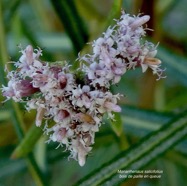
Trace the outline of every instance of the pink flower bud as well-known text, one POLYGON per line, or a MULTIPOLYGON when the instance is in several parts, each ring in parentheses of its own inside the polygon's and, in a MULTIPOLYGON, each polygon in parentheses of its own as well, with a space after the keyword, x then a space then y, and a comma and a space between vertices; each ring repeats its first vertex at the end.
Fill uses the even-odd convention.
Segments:
POLYGON ((36 126, 41 126, 43 117, 46 110, 44 110, 46 109, 42 107, 38 107, 37 111, 36 120, 36 126))
POLYGON ((58 81, 59 79, 61 89, 64 89, 66 87, 67 83, 67 79, 65 75, 64 74, 60 74, 58 77, 58 81))
POLYGON ((31 65, 33 61, 33 47, 30 45, 28 45, 25 50, 26 58, 29 65, 31 65))
POLYGON ((68 111, 64 110, 60 110, 54 118, 54 119, 56 122, 60 122, 64 120, 64 119, 70 115, 68 111))
POLYGON ((136 18, 134 22, 130 24, 130 26, 133 30, 141 26, 147 22, 149 21, 150 17, 149 15, 144 15, 146 16, 138 17, 136 18))
POLYGON ((62 140, 66 135, 67 131, 66 128, 62 128, 58 129, 58 131, 56 133, 57 142, 58 141, 62 141, 62 140))
POLYGON ((20 93, 20 96, 23 97, 29 96, 35 93, 36 92, 40 91, 39 90, 38 88, 34 88, 30 80, 21 80, 21 81, 17 83, 17 88, 16 86, 17 91, 21 92, 20 93))
POLYGON ((107 101, 104 103, 104 107, 112 111, 117 112, 121 112, 121 107, 111 102, 107 101))

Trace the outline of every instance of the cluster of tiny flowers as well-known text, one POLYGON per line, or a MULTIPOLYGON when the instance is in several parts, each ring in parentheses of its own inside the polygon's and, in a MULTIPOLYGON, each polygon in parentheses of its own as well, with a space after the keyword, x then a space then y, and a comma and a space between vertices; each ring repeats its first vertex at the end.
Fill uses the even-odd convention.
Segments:
POLYGON ((121 109, 117 102, 120 97, 120 94, 113 95, 109 89, 111 85, 119 82, 122 75, 128 70, 141 66, 144 73, 148 67, 152 69, 154 74, 158 74, 158 79, 161 79, 163 70, 160 69, 161 61, 153 57, 156 55, 156 47, 151 43, 143 42, 141 37, 145 35, 145 29, 141 26, 149 20, 149 16, 142 16, 132 17, 123 12, 121 18, 115 22, 118 22, 113 28, 109 27, 102 37, 93 42, 93 54, 88 54, 77 59, 83 64, 77 72, 72 71, 70 66, 65 62, 51 63, 41 60, 42 50, 38 48, 34 50, 32 46, 28 45, 25 49, 21 49, 22 54, 18 62, 13 62, 15 67, 15 71, 8 71, 8 86, 3 86, 2 91, 7 100, 12 98, 15 102, 21 102, 25 103, 27 111, 33 109, 37 110, 36 121, 36 125, 41 126, 44 122, 44 131, 49 137, 49 141, 57 142, 70 151, 70 157, 78 161, 81 167, 85 164, 87 154, 91 151, 95 136, 95 132, 98 132, 102 122, 103 115, 107 114, 109 119, 113 119, 113 112, 120 112, 121 109), (84 75, 79 76, 79 72, 84 75))
POLYGON ((83 61, 87 64, 84 68, 92 85, 95 86, 99 84, 101 86, 108 87, 112 84, 115 84, 119 82, 123 74, 125 74, 127 70, 135 69, 135 68, 140 66, 142 68, 142 72, 145 72, 148 68, 152 69, 153 73, 158 76, 157 80, 164 77, 162 75, 164 70, 160 69, 161 61, 155 57, 157 52, 156 47, 152 43, 145 41, 144 43, 142 37, 146 34, 145 29, 141 26, 145 23, 151 18, 147 15, 140 17, 132 17, 122 11, 122 17, 118 20, 116 20, 117 24, 113 27, 109 27, 105 33, 103 33, 103 37, 98 38, 97 40, 92 43, 93 51, 92 55, 87 54, 79 59, 83 61))

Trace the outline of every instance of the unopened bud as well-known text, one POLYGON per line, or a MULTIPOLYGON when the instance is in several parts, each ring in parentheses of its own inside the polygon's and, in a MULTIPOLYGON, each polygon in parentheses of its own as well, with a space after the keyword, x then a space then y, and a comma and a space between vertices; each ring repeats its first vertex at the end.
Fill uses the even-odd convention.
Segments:
POLYGON ((40 107, 37 109, 36 122, 36 126, 41 126, 43 117, 45 112, 45 108, 40 107))
POLYGON ((162 62, 158 59, 157 58, 145 57, 143 64, 144 62, 144 64, 153 65, 160 65, 161 63, 162 62))
POLYGON ((28 45, 25 50, 27 61, 29 65, 31 65, 33 61, 33 47, 30 45, 28 45))
POLYGON ((130 26, 133 30, 141 26, 147 22, 149 21, 150 17, 149 15, 144 15, 146 16, 139 17, 138 16, 134 22, 130 24, 130 26))
POLYGON ((87 114, 82 113, 78 113, 77 115, 76 113, 76 117, 82 122, 83 122, 91 124, 95 124, 95 120, 92 118, 93 117, 87 114))

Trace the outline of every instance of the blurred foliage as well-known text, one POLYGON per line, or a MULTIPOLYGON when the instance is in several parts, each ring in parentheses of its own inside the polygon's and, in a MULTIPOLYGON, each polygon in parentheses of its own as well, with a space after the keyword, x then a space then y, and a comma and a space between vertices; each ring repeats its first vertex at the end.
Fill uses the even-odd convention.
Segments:
MULTIPOLYGON (((35 112, 26 113, 22 104, 16 104, 10 101, 0 105, 0 186, 23 185, 31 186, 36 185, 45 185, 56 186, 67 185, 93 183, 91 184, 102 183, 101 185, 117 185, 119 181, 127 181, 119 185, 156 186, 186 186, 187 158, 186 120, 187 100, 187 37, 186 33, 187 27, 187 0, 154 0, 150 1, 142 0, 61 0, 57 1, 53 0, 0 0, 0 84, 7 84, 4 72, 4 65, 7 61, 18 60, 18 50, 17 46, 21 43, 24 47, 29 44, 44 49, 43 58, 48 61, 66 60, 70 63, 75 63, 78 52, 82 54, 90 52, 90 46, 86 44, 100 36, 110 24, 114 24, 113 19, 119 17, 121 9, 131 14, 137 14, 141 12, 152 16, 147 26, 155 31, 148 31, 149 40, 159 44, 158 49, 158 57, 162 60, 167 78, 157 82, 150 72, 142 75, 141 70, 132 71, 125 74, 118 86, 112 87, 113 92, 118 92, 125 95, 121 100, 122 114, 116 116, 116 122, 110 123, 105 118, 105 124, 97 134, 94 147, 84 167, 79 167, 78 163, 67 159, 68 153, 63 152, 63 148, 54 149, 58 146, 54 143, 46 144, 46 137, 41 137, 42 129, 34 127, 35 112), (115 178, 118 169, 129 169, 134 166, 138 169, 159 169, 164 171, 161 179, 138 179, 120 180, 115 178), (23 157, 19 159, 13 159, 9 157, 23 157), (94 183, 90 181, 94 178, 94 183), (106 173, 102 178, 103 172, 106 173), (80 179, 85 181, 78 182, 80 179)), ((4 99, 1 94, 0 101, 4 99)))

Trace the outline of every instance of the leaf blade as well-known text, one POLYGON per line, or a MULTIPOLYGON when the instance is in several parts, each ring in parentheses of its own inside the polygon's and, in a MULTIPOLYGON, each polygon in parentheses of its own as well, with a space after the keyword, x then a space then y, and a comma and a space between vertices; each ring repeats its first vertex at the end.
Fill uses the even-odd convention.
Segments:
POLYGON ((14 159, 26 156, 27 155, 32 151, 34 146, 43 133, 43 131, 34 125, 33 125, 26 134, 24 138, 23 138, 21 142, 16 148, 13 152, 11 156, 12 159, 14 159))
POLYGON ((86 177, 85 180, 79 181, 76 185, 83 186, 92 185, 92 186, 96 185, 101 184, 106 186, 109 180, 112 185, 118 184, 122 181, 126 181, 121 179, 117 175, 117 169, 121 169, 125 170, 126 168, 131 169, 138 169, 142 168, 156 158, 161 155, 186 136, 187 132, 187 111, 186 111, 171 122, 161 128, 161 129, 154 132, 144 138, 137 144, 133 147, 128 150, 121 153, 114 159, 86 177))

